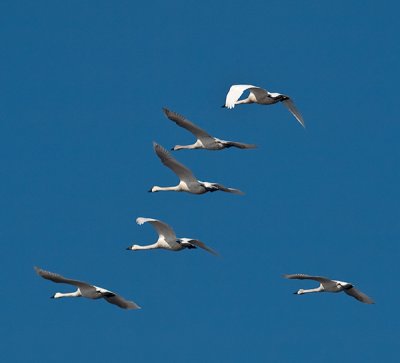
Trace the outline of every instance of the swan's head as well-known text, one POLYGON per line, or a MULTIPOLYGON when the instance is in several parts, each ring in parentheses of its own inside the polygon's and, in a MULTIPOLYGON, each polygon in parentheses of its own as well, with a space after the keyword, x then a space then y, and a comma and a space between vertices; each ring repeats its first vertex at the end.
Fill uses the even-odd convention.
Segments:
POLYGON ((154 186, 147 191, 149 192, 153 192, 151 193, 157 192, 161 189, 160 188, 159 186, 154 186))
POLYGON ((126 250, 133 250, 133 251, 138 249, 138 245, 135 245, 134 243, 134 245, 127 247, 126 250))
POLYGON ((58 292, 56 293, 49 298, 51 298, 58 299, 56 298, 61 298, 62 296, 62 294, 58 292))
POLYGON ((293 293, 299 295, 304 294, 304 290, 302 289, 300 289, 297 291, 293 293))
POLYGON ((172 148, 170 149, 173 151, 177 151, 182 149, 184 148, 180 145, 176 145, 172 148))

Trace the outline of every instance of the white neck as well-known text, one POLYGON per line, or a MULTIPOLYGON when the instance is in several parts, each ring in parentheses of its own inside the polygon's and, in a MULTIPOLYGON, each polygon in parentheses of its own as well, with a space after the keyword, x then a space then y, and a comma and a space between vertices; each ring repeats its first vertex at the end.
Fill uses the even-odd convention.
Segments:
POLYGON ((324 288, 321 286, 319 286, 319 287, 311 289, 302 289, 298 291, 298 294, 313 293, 320 292, 324 291, 324 288))
POLYGON ((53 298, 57 299, 55 298, 73 297, 81 297, 82 295, 79 289, 78 288, 75 292, 69 293, 63 293, 57 292, 53 297, 53 298))
POLYGON ((166 191, 182 191, 182 188, 181 190, 180 185, 176 185, 178 186, 165 187, 155 186, 152 187, 151 192, 166 191))
POLYGON ((178 151, 176 150, 187 149, 195 149, 199 148, 199 146, 195 144, 185 145, 178 145, 174 146, 173 150, 178 151))
POLYGON ((156 243, 148 245, 142 246, 138 245, 134 245, 130 248, 133 250, 146 250, 159 248, 157 241, 156 243))
POLYGON ((173 150, 188 149, 201 149, 205 147, 201 141, 202 140, 197 139, 195 143, 194 144, 186 145, 176 145, 173 149, 173 150))

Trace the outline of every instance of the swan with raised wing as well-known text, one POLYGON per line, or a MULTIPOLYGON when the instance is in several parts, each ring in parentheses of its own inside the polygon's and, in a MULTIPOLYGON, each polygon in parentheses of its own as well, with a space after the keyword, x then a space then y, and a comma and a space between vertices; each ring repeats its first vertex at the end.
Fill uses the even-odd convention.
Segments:
POLYGON ((226 97, 226 102, 222 107, 231 109, 236 106, 234 105, 255 103, 263 105, 268 105, 277 103, 282 102, 288 109, 302 126, 305 127, 304 121, 301 115, 294 104, 294 103, 290 97, 286 95, 278 93, 273 93, 259 87, 251 85, 232 85, 226 97), (240 100, 239 99, 245 90, 249 90, 249 94, 247 98, 240 100))
POLYGON ((218 255, 215 251, 207 246, 202 242, 196 239, 188 238, 177 238, 177 237, 173 229, 167 224, 157 219, 140 217, 136 219, 137 224, 142 225, 145 223, 150 223, 155 229, 158 235, 158 240, 153 244, 142 246, 134 244, 126 249, 129 250, 140 250, 159 249, 163 249, 173 251, 180 251, 184 249, 194 249, 198 247, 203 249, 214 255, 218 255))

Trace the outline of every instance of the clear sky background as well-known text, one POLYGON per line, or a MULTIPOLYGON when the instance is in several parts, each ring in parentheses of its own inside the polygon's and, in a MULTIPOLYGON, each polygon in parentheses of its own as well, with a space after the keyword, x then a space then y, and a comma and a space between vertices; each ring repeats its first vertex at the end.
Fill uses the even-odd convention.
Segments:
POLYGON ((399 199, 400 195, 398 87, 399 81, 399 4, 394 1, 216 1, 5 1, 0 4, 1 53, 0 68, 1 241, 2 290, 0 320, 2 359, 8 362, 123 362, 394 362, 398 361, 399 325, 399 199), (151 148, 153 139, 165 147, 194 142, 193 136, 165 118, 162 107, 177 111, 219 138, 258 144, 256 150, 180 151, 173 154, 202 180, 215 181, 245 191, 244 197, 218 192, 199 196, 182 193, 146 193, 152 185, 176 185, 177 177, 161 164, 151 148), (34 273, 33 265, 113 290, 143 306, 140 311, 125 311, 103 301, 80 299, 49 300, 55 291, 72 291, 71 287, 43 280, 34 273), (221 254, 217 258, 201 250, 169 251, 125 251, 131 243, 152 244, 157 238, 151 225, 137 226, 134 220, 139 216, 158 218, 172 225, 178 236, 199 238, 221 254), (244 83, 291 95, 308 126, 304 130, 282 104, 269 106, 247 105, 230 110, 221 108, 230 85, 244 83), (282 280, 283 273, 309 273, 352 282, 377 302, 367 306, 343 294, 292 295, 297 289, 315 287, 315 282, 282 280))

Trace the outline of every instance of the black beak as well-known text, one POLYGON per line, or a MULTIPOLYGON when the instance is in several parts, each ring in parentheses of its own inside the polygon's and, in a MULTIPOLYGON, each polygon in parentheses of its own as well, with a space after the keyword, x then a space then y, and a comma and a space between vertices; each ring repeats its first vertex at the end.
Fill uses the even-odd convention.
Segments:
POLYGON ((221 108, 226 108, 226 106, 224 105, 222 105, 221 108))
POLYGON ((297 294, 297 291, 292 294, 294 294, 298 295, 297 294))
POLYGON ((152 188, 148 190, 148 192, 152 192, 152 188))
POLYGON ((54 295, 53 295, 49 297, 52 299, 54 299, 54 295))
POLYGON ((174 147, 173 147, 169 150, 174 151, 174 147))
POLYGON ((126 250, 131 250, 131 247, 127 247, 126 250))

